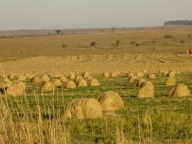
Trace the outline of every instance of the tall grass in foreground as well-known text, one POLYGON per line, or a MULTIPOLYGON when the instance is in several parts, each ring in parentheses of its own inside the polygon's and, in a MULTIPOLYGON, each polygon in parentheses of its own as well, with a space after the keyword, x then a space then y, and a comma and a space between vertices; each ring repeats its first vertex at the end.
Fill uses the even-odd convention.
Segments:
MULTIPOLYGON (((99 76, 96 76, 101 83, 101 87, 94 87, 78 88, 71 90, 64 90, 58 87, 55 92, 41 92, 38 85, 34 85, 27 81, 27 87, 26 95, 17 97, 5 96, 0 96, 0 143, 5 144, 66 144, 71 143, 78 144, 88 144, 92 143, 109 144, 115 144, 156 143, 190 143, 192 139, 192 97, 180 98, 166 97, 168 87, 162 84, 165 78, 161 78, 157 76, 157 79, 152 81, 154 82, 156 91, 155 98, 148 98, 140 99, 135 97, 138 88, 128 83, 126 78, 122 77, 104 79, 99 76), (80 120, 66 119, 62 117, 67 103, 73 99, 81 97, 91 97, 98 98, 100 94, 108 90, 113 90, 117 92, 122 96, 125 106, 124 110, 115 111, 116 116, 105 110, 103 119, 92 119, 80 120)), ((181 81, 187 84, 191 90, 192 86, 188 80, 189 74, 182 74, 177 77, 177 82, 181 81)))

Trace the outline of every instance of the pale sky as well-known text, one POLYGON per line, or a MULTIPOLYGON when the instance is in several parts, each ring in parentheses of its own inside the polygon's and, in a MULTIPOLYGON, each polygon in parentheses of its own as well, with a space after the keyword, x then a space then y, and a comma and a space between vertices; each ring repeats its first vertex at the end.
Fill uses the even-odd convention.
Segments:
POLYGON ((192 0, 0 0, 0 30, 16 30, 29 29, 33 30, 42 29, 53 29, 82 28, 101 28, 124 27, 141 27, 158 26, 162 26, 165 21, 172 20, 192 20, 192 0))

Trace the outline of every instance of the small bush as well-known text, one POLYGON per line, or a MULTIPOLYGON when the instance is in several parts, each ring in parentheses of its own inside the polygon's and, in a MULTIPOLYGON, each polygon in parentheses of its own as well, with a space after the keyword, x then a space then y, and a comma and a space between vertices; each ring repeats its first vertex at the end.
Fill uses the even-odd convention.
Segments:
POLYGON ((185 41, 183 40, 181 40, 180 43, 185 43, 185 41))
POLYGON ((62 47, 65 48, 67 47, 67 44, 63 44, 62 47))
POLYGON ((166 35, 162 38, 168 39, 172 39, 174 37, 171 35, 166 35))
POLYGON ((94 47, 96 44, 96 42, 92 42, 91 41, 90 46, 94 47))
POLYGON ((130 44, 134 45, 138 44, 134 41, 130 42, 130 44))
POLYGON ((61 33, 61 30, 55 30, 56 33, 59 34, 61 33))

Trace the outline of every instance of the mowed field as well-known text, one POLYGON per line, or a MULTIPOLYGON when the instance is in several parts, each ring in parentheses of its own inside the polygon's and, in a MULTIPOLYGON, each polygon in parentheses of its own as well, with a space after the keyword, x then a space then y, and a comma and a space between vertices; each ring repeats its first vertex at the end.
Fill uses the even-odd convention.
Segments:
POLYGON ((9 75, 9 80, 13 82, 18 79, 20 74, 27 77, 22 80, 26 87, 23 94, 18 96, 6 95, 2 94, 7 89, 0 89, 0 143, 5 144, 9 143, 34 144, 40 143, 44 144, 88 144, 92 143, 105 144, 124 144, 151 143, 188 144, 192 142, 192 97, 174 97, 168 96, 168 92, 173 86, 168 86, 164 84, 168 77, 161 72, 176 71, 175 78, 177 84, 185 84, 192 93, 192 55, 186 54, 186 50, 192 47, 192 27, 157 27, 153 28, 127 29, 125 28, 112 30, 108 29, 88 30, 75 32, 75 30, 65 31, 61 34, 57 35, 52 31, 29 31, 16 31, 0 32, 0 65, 1 85, 9 75), (104 117, 93 119, 69 119, 64 117, 64 113, 70 101, 81 98, 93 98, 97 100, 106 91, 113 91, 119 94, 124 104, 124 108, 113 111, 102 111, 104 117), (72 89, 61 86, 55 87, 54 91, 45 91, 41 89, 43 81, 36 83, 31 81, 32 75, 40 77, 44 74, 48 75, 50 81, 52 82, 60 76, 64 76, 69 80, 75 81, 69 77, 69 73, 73 73, 76 76, 80 76, 84 72, 89 72, 90 76, 98 80, 101 86, 88 86, 82 87, 78 86, 72 89), (152 82, 154 86, 154 97, 146 98, 138 98, 139 87, 134 83, 128 81, 128 73, 136 74, 141 71, 146 72, 142 77, 144 80, 152 82), (105 78, 102 75, 103 72, 118 72, 118 76, 105 78), (155 74, 155 79, 146 78, 148 74, 155 74), (90 42, 96 42, 95 46, 90 46, 90 42), (163 38, 167 35, 171 35, 171 38, 163 38), (9 74, 15 75, 11 79, 9 74))

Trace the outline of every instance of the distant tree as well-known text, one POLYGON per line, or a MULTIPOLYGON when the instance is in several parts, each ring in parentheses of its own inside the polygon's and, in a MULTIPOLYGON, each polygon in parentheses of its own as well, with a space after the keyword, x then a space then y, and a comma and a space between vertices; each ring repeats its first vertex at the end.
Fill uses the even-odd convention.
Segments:
POLYGON ((56 33, 59 34, 61 33, 61 30, 55 30, 56 33))
POLYGON ((95 47, 96 43, 97 42, 91 42, 90 45, 91 47, 95 47))
POLYGON ((115 30, 115 28, 111 28, 111 29, 112 34, 115 30))
POLYGON ((114 49, 114 51, 116 47, 117 48, 121 42, 119 41, 121 40, 116 40, 116 43, 114 44, 112 44, 112 46, 114 49))

